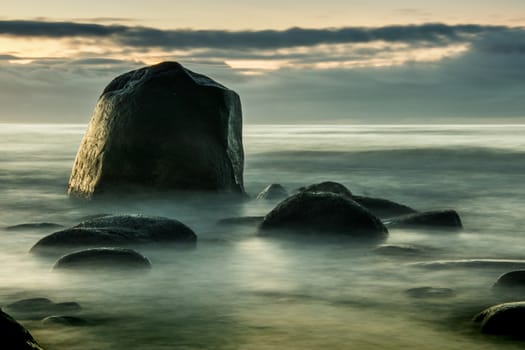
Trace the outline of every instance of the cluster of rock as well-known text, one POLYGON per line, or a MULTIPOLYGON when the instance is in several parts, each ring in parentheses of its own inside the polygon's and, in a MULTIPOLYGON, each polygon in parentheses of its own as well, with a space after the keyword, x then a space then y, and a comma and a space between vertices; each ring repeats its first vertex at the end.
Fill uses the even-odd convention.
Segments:
POLYGON ((82 222, 73 227, 52 233, 42 238, 29 251, 36 254, 67 254, 58 259, 54 266, 55 269, 78 268, 111 268, 115 267, 140 269, 152 267, 150 261, 140 253, 124 246, 137 246, 147 244, 174 244, 195 245, 197 238, 196 234, 189 227, 177 220, 160 217, 153 217, 138 215, 110 215, 96 218, 82 222))

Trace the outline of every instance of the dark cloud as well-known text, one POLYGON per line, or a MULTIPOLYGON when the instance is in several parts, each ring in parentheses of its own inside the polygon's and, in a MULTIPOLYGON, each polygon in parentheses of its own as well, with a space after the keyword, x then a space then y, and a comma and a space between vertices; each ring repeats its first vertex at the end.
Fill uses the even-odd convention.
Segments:
POLYGON ((88 37, 108 38, 119 44, 135 47, 156 47, 186 49, 194 48, 273 49, 302 46, 313 46, 323 44, 366 43, 380 40, 390 42, 429 42, 445 44, 451 42, 464 41, 470 35, 501 31, 507 28, 501 26, 429 24, 388 26, 373 28, 350 27, 327 29, 315 29, 293 28, 285 30, 239 31, 209 30, 163 30, 144 27, 117 25, 106 25, 90 23, 5 20, 0 22, 0 35, 5 35, 17 37, 42 37, 55 38, 88 37))

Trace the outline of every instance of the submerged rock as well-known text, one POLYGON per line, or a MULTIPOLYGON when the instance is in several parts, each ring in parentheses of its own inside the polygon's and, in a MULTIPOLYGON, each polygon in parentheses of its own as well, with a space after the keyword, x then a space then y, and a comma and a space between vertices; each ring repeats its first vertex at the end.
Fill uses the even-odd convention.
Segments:
POLYGON ((12 317, 0 310, 0 346, 2 349, 25 350, 43 350, 34 339, 28 330, 27 330, 12 318, 12 317))
POLYGON ((513 290, 522 292, 525 292, 525 270, 515 270, 517 271, 512 271, 504 274, 499 277, 493 286, 494 290, 504 290, 509 291, 513 290))
POLYGON ((129 72, 115 78, 104 90, 99 99, 75 160, 69 182, 68 191, 71 195, 89 198, 100 193, 109 192, 132 192, 136 190, 162 190, 217 191, 244 193, 243 180, 244 155, 242 141, 242 116, 240 99, 236 93, 208 77, 191 71, 176 62, 165 62, 129 72))
POLYGON ((89 269, 93 268, 102 269, 122 268, 129 269, 147 269, 151 268, 151 264, 147 258, 141 254, 131 249, 119 248, 93 248, 72 253, 61 257, 55 264, 53 268, 56 269, 89 269))
POLYGON ((8 226, 5 229, 7 230, 16 231, 36 229, 57 229, 65 226, 59 224, 44 222, 40 223, 27 223, 8 226))
POLYGON ((52 315, 54 316, 49 316, 43 319, 41 323, 48 325, 73 326, 84 326, 88 325, 88 321, 82 318, 77 317, 73 316, 57 315, 52 315))
POLYGON ((411 245, 393 244, 384 244, 386 245, 381 245, 373 249, 373 252, 377 254, 391 256, 403 256, 407 257, 416 256, 420 256, 428 253, 429 249, 430 248, 411 245))
POLYGON ((416 288, 411 288, 406 290, 405 293, 411 297, 416 298, 446 298, 455 296, 455 292, 449 288, 425 287, 418 287, 416 288))
POLYGON ((481 323, 481 332, 488 334, 503 335, 521 337, 525 337, 524 327, 525 321, 525 301, 506 303, 493 306, 483 311, 474 317, 474 323, 481 323))
POLYGON ((387 227, 398 228, 416 228, 421 227, 457 230, 462 228, 462 223, 458 213, 454 210, 438 210, 434 211, 430 211, 411 214, 393 218, 385 222, 387 227))
POLYGON ((47 298, 39 297, 37 298, 32 298, 20 300, 5 306, 3 309, 19 319, 28 320, 40 319, 55 313, 68 313, 75 312, 81 309, 81 306, 75 302, 67 302, 55 303, 47 298))
POLYGON ((289 194, 283 186, 279 184, 270 184, 265 188, 257 195, 256 199, 262 199, 271 200, 282 199, 288 197, 289 194))
POLYGON ((138 215, 111 215, 97 218, 85 221, 72 228, 67 229, 53 233, 41 239, 31 248, 31 252, 35 253, 39 253, 58 249, 80 247, 115 246, 136 244, 159 243, 186 243, 195 244, 197 237, 191 229, 179 221, 172 219, 160 217, 153 217, 138 215))
POLYGON ((280 231, 285 231, 302 235, 324 235, 337 234, 343 236, 376 239, 386 238, 388 231, 378 218, 358 204, 344 196, 326 192, 312 192, 304 191, 290 197, 279 204, 269 213, 265 217, 259 228, 260 232, 265 235, 270 235, 280 231))

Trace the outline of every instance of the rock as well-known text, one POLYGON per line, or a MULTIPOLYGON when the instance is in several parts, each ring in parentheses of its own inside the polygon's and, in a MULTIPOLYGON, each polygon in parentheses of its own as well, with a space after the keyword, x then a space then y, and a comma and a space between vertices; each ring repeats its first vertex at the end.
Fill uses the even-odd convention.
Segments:
POLYGON ((78 317, 72 316, 56 315, 52 315, 54 316, 49 316, 43 319, 41 323, 48 325, 73 326, 84 326, 88 325, 88 321, 84 319, 78 317))
POLYGON ((515 302, 499 304, 488 308, 474 317, 474 323, 481 323, 481 333, 522 337, 525 336, 524 330, 525 318, 525 301, 515 302))
POLYGON ((37 229, 57 229, 63 227, 63 226, 58 224, 45 222, 41 222, 43 223, 27 223, 9 226, 8 225, 5 229, 7 230, 16 231, 28 230, 37 229))
POLYGON ((289 194, 283 186, 279 184, 270 184, 265 188, 257 195, 256 199, 262 199, 271 200, 282 199, 288 197, 289 194))
POLYGON ((508 290, 506 291, 515 290, 521 292, 525 292, 525 270, 515 270, 517 271, 512 271, 504 274, 499 277, 493 286, 494 289, 499 290, 508 290))
POLYGON ((428 248, 410 245, 406 245, 396 244, 398 245, 391 244, 386 245, 381 245, 373 249, 373 253, 374 252, 381 255, 394 256, 419 256, 423 255, 427 253, 429 249, 428 248))
POLYGON ((525 260, 499 259, 460 259, 458 260, 442 260, 419 262, 411 264, 412 266, 430 269, 439 270, 457 268, 473 268, 488 269, 486 268, 504 269, 525 268, 525 260))
POLYGON ((0 311, 0 346, 2 349, 31 350, 43 350, 34 339, 30 333, 10 316, 2 311, 0 311))
POLYGON ((327 181, 299 188, 299 192, 328 192, 342 195, 353 200, 370 211, 375 215, 381 217, 386 217, 403 215, 407 214, 416 213, 417 211, 405 205, 394 202, 386 199, 362 196, 354 195, 351 192, 346 186, 336 182, 327 181))
POLYGON ((19 300, 2 308, 19 319, 28 320, 42 319, 42 318, 55 313, 75 312, 81 309, 80 305, 75 302, 69 302, 55 303, 46 298, 38 297, 40 298, 34 298, 19 300))
POLYGON ((172 219, 160 217, 153 217, 138 215, 111 215, 97 218, 85 221, 72 228, 67 229, 53 233, 41 239, 29 250, 34 253, 45 253, 66 248, 85 247, 116 246, 137 244, 158 243, 184 243, 195 244, 197 237, 191 229, 179 221, 172 219))
POLYGON ((424 287, 414 288, 408 289, 404 292, 411 297, 416 298, 446 298, 455 296, 455 292, 452 289, 448 288, 424 287))
POLYGON ((53 268, 56 269, 91 269, 96 268, 97 270, 102 269, 122 268, 129 269, 147 269, 151 268, 151 264, 147 258, 141 254, 131 249, 119 248, 92 248, 68 254, 60 258, 55 264, 53 268))
POLYGON ((75 160, 69 182, 68 191, 71 195, 88 198, 101 193, 115 192, 132 193, 136 191, 155 191, 178 190, 244 193, 243 180, 244 154, 242 142, 242 113, 239 95, 208 77, 191 71, 176 62, 165 62, 129 72, 115 78, 104 90, 99 99, 75 160))
POLYGON ((454 210, 439 210, 435 211, 430 211, 405 215, 385 221, 385 225, 390 228, 420 228, 418 227, 454 230, 462 229, 462 223, 458 213, 454 210))
POLYGON ((299 192, 327 192, 341 195, 352 199, 352 194, 350 190, 345 186, 339 183, 330 181, 323 182, 299 188, 299 192))
POLYGON ((221 225, 240 225, 255 226, 259 224, 263 221, 264 217, 265 216, 248 216, 244 217, 237 217, 225 218, 218 221, 217 223, 221 225))
POLYGON ((269 213, 265 217, 259 228, 261 233, 267 235, 273 234, 279 230, 303 235, 321 235, 336 234, 347 237, 353 237, 383 239, 387 237, 388 232, 380 220, 363 207, 344 196, 326 192, 315 192, 303 191, 288 198, 279 204, 269 213))
POLYGON ((375 215, 379 217, 389 217, 409 214, 416 213, 416 210, 405 205, 381 198, 368 197, 355 195, 351 198, 361 205, 366 208, 375 215))

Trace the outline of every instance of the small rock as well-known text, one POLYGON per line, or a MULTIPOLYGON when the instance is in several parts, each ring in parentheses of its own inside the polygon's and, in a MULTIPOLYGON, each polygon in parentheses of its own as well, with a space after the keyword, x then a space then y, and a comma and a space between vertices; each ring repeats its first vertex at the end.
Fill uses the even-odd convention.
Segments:
POLYGON ((50 325, 75 326, 84 326, 88 325, 88 321, 84 319, 77 317, 73 316, 53 315, 54 316, 49 316, 45 318, 41 321, 43 324, 50 325))
POLYGON ((279 184, 270 184, 257 195, 256 199, 274 200, 278 199, 282 199, 288 197, 289 194, 283 186, 279 184))
POLYGON ((509 290, 513 289, 518 290, 525 292, 525 270, 515 270, 517 271, 512 271, 504 274, 499 277, 493 286, 494 289, 509 290))
POLYGON ((432 211, 410 214, 390 219, 384 222, 386 226, 392 228, 417 228, 421 227, 430 228, 437 228, 442 229, 457 230, 462 228, 462 223, 458 213, 454 210, 439 210, 437 211, 432 211))
POLYGON ((525 301, 506 303, 493 306, 483 311, 474 317, 474 323, 481 323, 481 332, 486 334, 503 335, 521 337, 525 336, 524 328, 525 320, 525 301))
POLYGON ((379 219, 363 207, 344 196, 326 192, 312 192, 304 191, 290 197, 279 204, 269 213, 265 217, 259 228, 260 232, 265 235, 270 235, 280 230, 304 236, 312 235, 323 236, 334 234, 348 237, 382 239, 386 238, 388 232, 379 219))
POLYGON ((57 261, 54 266, 54 269, 88 269, 95 268, 100 269, 104 268, 109 269, 115 268, 136 269, 147 269, 151 268, 151 264, 147 258, 141 254, 131 249, 117 248, 93 248, 72 253, 64 256, 57 261))
POLYGON ((408 289, 404 292, 411 297, 418 298, 446 298, 455 296, 455 292, 452 289, 448 288, 424 287, 420 287, 408 289))
POLYGON ((3 309, 19 319, 28 320, 40 319, 55 313, 75 312, 81 309, 81 306, 75 302, 69 302, 55 303, 47 298, 33 298, 20 300, 5 306, 3 309))
POLYGON ((27 330, 12 318, 12 317, 0 310, 0 348, 8 350, 43 350, 28 331, 27 330))

